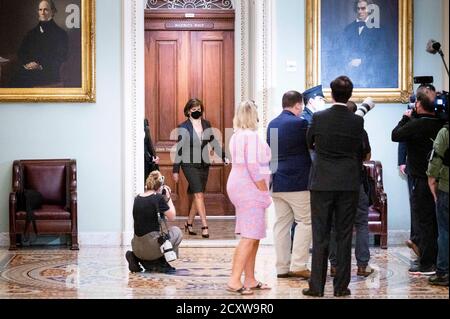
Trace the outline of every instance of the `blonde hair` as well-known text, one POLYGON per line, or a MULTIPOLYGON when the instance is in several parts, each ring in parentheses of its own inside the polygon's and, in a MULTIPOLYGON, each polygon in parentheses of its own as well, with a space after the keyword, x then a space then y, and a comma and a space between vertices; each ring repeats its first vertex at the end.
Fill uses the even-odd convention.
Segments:
POLYGON ((248 100, 241 103, 239 107, 233 120, 233 126, 235 130, 239 129, 243 129, 258 130, 258 115, 256 106, 253 101, 248 100))
POLYGON ((147 177, 145 185, 147 190, 152 190, 156 191, 159 189, 160 189, 164 182, 164 176, 158 171, 152 171, 147 177))

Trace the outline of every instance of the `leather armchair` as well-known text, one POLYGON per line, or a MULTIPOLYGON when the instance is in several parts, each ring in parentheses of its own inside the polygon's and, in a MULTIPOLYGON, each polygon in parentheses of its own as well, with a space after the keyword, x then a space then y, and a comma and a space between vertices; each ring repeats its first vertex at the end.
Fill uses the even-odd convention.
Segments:
POLYGON ((21 237, 24 231, 26 220, 26 212, 19 210, 17 205, 18 193, 26 189, 31 189, 41 192, 43 199, 43 206, 39 209, 35 210, 34 215, 38 235, 42 234, 69 235, 71 239, 70 246, 72 250, 78 250, 77 211, 77 178, 76 161, 69 159, 58 159, 56 160, 19 160, 13 162, 12 189, 9 198, 10 250, 16 250, 18 241, 20 243, 21 237))
POLYGON ((387 212, 387 197, 383 187, 382 164, 378 161, 368 161, 363 163, 367 174, 368 174, 370 186, 370 197, 372 204, 369 208, 369 232, 375 234, 375 238, 376 242, 379 242, 381 248, 387 249, 388 232, 387 229, 388 219, 387 212))

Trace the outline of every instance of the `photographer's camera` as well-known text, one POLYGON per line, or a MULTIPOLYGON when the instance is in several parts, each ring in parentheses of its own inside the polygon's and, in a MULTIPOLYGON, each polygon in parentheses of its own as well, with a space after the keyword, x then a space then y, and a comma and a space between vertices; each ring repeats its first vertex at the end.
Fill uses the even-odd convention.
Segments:
POLYGON ((167 236, 162 236, 158 239, 158 243, 161 245, 160 248, 161 252, 164 256, 166 261, 169 262, 171 262, 177 259, 177 257, 172 245, 170 241, 168 236, 166 235, 167 236))
MULTIPOLYGON (((429 90, 434 93, 435 97, 434 102, 433 100, 434 105, 434 109, 436 114, 439 118, 448 120, 448 102, 449 92, 444 91, 440 92, 436 92, 436 88, 433 85, 434 80, 433 76, 418 76, 414 78, 414 84, 419 84, 419 89, 424 88, 429 90)), ((417 99, 415 94, 411 95, 409 100, 408 109, 414 110, 417 99)))

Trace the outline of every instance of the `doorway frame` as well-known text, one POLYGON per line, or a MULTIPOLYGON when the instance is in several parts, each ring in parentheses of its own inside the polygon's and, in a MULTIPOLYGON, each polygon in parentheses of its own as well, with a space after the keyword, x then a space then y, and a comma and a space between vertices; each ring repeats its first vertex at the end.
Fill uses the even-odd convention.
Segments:
MULTIPOLYGON (((134 197, 139 193, 143 191, 144 155, 142 144, 144 138, 145 96, 145 30, 144 26, 145 0, 130 0, 122 2, 122 59, 122 103, 123 107, 121 128, 122 132, 122 224, 121 245, 129 245, 133 235, 133 219, 132 212, 134 197)), ((263 134, 268 124, 269 105, 273 105, 274 79, 274 70, 275 60, 272 54, 274 45, 275 23, 274 15, 275 7, 275 0, 234 0, 233 5, 235 12, 235 106, 239 105, 240 101, 252 98, 260 107, 258 111, 263 124, 259 133, 263 134)), ((269 233, 272 227, 268 227, 269 233)), ((268 234, 267 238, 273 237, 268 234)))

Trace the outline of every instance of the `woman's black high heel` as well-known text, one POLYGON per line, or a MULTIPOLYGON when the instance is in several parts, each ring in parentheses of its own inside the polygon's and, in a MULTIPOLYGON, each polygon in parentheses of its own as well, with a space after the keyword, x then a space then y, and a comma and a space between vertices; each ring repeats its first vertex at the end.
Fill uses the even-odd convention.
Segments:
POLYGON ((192 231, 193 225, 194 224, 189 224, 187 221, 184 226, 185 230, 185 234, 187 231, 189 235, 197 235, 197 233, 192 231))
MULTIPOLYGON (((202 231, 202 237, 205 238, 209 238, 209 233, 205 234, 204 235, 202 231)), ((208 226, 205 226, 201 228, 203 232, 203 230, 208 230, 208 226)))

